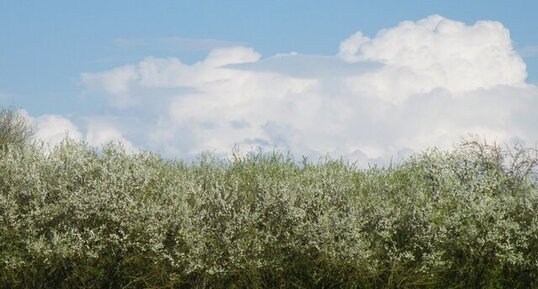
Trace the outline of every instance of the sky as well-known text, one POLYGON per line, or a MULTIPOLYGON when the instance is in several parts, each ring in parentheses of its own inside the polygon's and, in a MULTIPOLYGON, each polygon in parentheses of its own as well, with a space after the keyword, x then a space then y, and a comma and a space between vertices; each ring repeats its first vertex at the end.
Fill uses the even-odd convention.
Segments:
POLYGON ((471 135, 501 143, 520 141, 532 146, 538 141, 538 24, 535 16, 538 6, 536 1, 322 1, 18 1, 0 0, 0 105, 20 108, 37 125, 39 137, 52 145, 68 136, 99 146, 111 141, 121 141, 129 151, 154 150, 171 157, 190 158, 206 150, 226 156, 235 148, 246 150, 254 148, 288 150, 293 154, 317 157, 328 154, 366 162, 393 159, 434 146, 446 148, 471 135))

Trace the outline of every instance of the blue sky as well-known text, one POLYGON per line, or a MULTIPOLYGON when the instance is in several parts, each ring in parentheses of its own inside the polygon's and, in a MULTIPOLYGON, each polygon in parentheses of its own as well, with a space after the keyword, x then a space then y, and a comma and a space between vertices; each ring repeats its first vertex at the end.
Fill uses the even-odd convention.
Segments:
MULTIPOLYGON (((397 27, 403 20, 418 21, 432 15, 438 15, 470 26, 481 20, 499 21, 510 33, 511 44, 526 65, 526 84, 532 85, 538 83, 538 22, 535 15, 538 10, 538 1, 384 1, 244 1, 12 1, 2 0, 0 6, 0 104, 22 107, 34 118, 51 114, 67 118, 76 126, 83 138, 88 137, 90 119, 137 118, 139 122, 163 122, 163 116, 154 110, 146 111, 143 107, 119 108, 111 104, 99 89, 90 88, 82 76, 86 73, 99 73, 127 65, 135 65, 150 57, 161 59, 174 58, 186 65, 192 65, 204 59, 213 49, 238 46, 252 48, 259 57, 256 62, 282 54, 293 52, 302 57, 286 63, 287 70, 301 61, 309 63, 309 69, 325 65, 307 56, 331 57, 338 54, 341 42, 360 30, 364 36, 375 38, 379 30, 397 27), (141 120, 140 114, 149 117, 141 120)), ((162 149, 159 145, 151 144, 146 136, 116 127, 118 134, 135 140, 133 146, 162 149)), ((277 138, 269 137, 260 143, 274 144, 277 138)), ((182 91, 193 86, 180 87, 176 85, 170 88, 182 91)), ((193 134, 190 128, 177 129, 176 133, 186 130, 193 134)), ((383 142, 383 151, 392 145, 383 142)), ((147 93, 129 91, 134 94, 147 93)), ((270 118, 264 125, 272 123, 270 118)), ((336 63, 332 70, 338 70, 336 63)))

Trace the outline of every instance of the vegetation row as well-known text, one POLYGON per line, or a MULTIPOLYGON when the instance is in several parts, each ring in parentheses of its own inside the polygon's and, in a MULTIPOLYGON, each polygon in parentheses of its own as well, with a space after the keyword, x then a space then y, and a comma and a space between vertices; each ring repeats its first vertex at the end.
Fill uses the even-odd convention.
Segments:
POLYGON ((281 152, 237 154, 225 160, 206 154, 191 162, 167 159, 150 152, 127 154, 119 144, 96 148, 68 139, 51 149, 31 141, 31 128, 13 111, 3 110, 0 116, 0 288, 538 288, 538 195, 536 169, 538 158, 535 150, 517 146, 509 148, 470 140, 449 151, 429 150, 387 167, 360 168, 342 160, 299 161, 281 152))

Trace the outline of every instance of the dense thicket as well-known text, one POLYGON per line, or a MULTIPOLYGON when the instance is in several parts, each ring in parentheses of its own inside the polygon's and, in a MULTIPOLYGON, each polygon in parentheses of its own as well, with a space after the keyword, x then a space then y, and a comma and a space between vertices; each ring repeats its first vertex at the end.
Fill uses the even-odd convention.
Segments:
POLYGON ((415 156, 400 164, 386 168, 359 169, 342 161, 299 162, 281 153, 251 154, 220 160, 205 154, 192 163, 168 160, 151 153, 128 155, 118 146, 110 145, 97 150, 84 144, 67 140, 49 152, 36 145, 4 145, 0 150, 0 288, 538 288, 538 193, 535 167, 537 158, 535 151, 521 148, 505 149, 475 142, 464 144, 450 152, 433 150, 415 156))

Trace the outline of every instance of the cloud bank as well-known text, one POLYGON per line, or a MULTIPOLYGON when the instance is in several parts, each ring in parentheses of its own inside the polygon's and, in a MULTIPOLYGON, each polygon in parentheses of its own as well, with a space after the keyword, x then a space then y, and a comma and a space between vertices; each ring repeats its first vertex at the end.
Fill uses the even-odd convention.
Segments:
POLYGON ((82 130, 86 130, 85 137, 101 144, 104 140, 118 139, 129 140, 133 147, 152 149, 174 157, 190 157, 207 150, 220 154, 229 154, 235 145, 244 151, 254 148, 288 150, 294 154, 315 157, 327 154, 361 161, 384 160, 401 156, 433 146, 448 147, 470 134, 476 134, 491 141, 504 142, 519 139, 532 144, 538 140, 538 87, 526 83, 526 65, 513 48, 509 32, 500 22, 480 21, 471 25, 434 15, 417 21, 406 21, 368 37, 358 32, 343 40, 336 55, 326 56, 304 55, 298 53, 280 54, 264 59, 252 48, 239 46, 212 49, 204 60, 188 65, 177 58, 147 58, 139 62, 100 72, 82 73, 81 79, 88 97, 105 98, 114 116, 114 122, 107 122, 99 115, 98 127, 90 118, 82 130))

